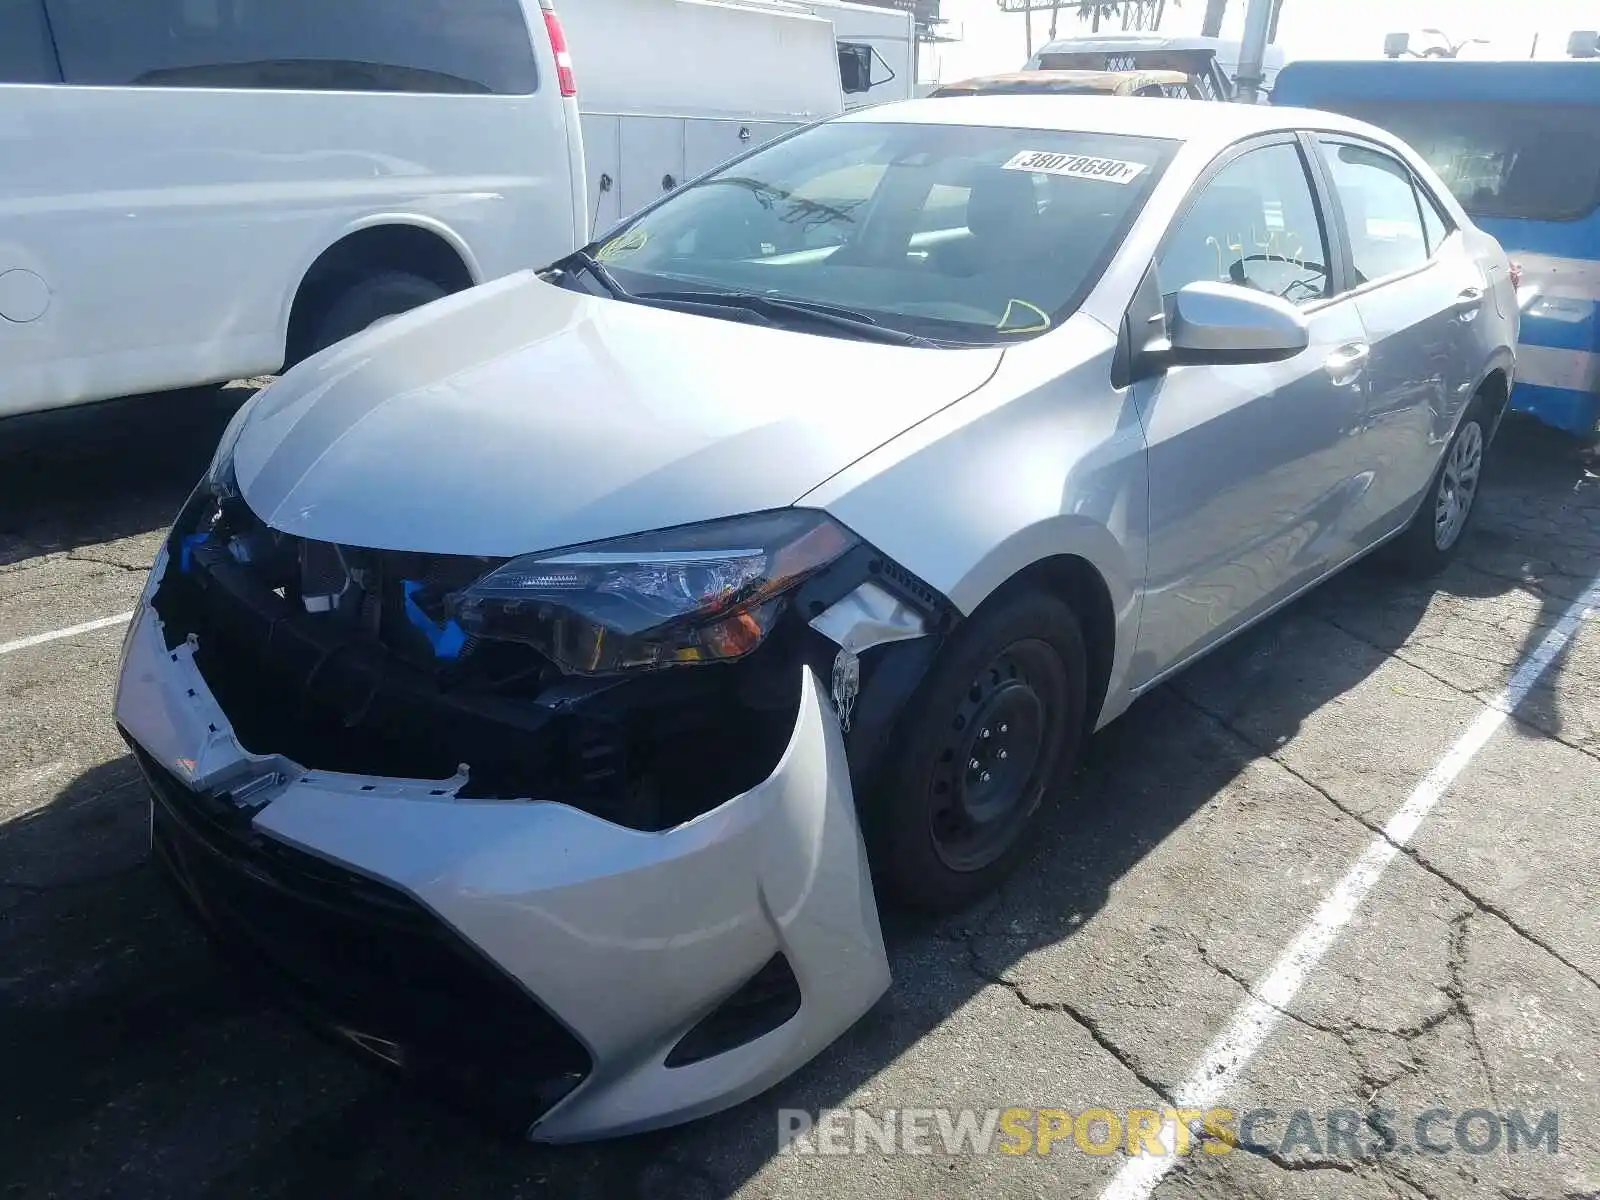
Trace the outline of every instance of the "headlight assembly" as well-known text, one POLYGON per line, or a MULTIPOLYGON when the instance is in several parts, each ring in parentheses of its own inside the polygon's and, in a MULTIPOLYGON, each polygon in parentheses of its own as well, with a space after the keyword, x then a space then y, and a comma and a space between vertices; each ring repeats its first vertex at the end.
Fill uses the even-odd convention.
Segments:
POLYGON ((447 607, 468 635, 484 639, 529 643, 567 672, 593 674, 739 659, 756 648, 770 631, 789 591, 857 545, 858 538, 820 512, 789 509, 639 535, 511 560, 447 599, 447 607))

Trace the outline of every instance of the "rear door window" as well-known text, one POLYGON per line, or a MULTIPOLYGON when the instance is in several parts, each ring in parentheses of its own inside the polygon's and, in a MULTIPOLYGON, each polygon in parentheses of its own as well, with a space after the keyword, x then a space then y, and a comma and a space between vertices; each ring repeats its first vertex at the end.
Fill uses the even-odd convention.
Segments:
POLYGON ((518 0, 47 0, 66 81, 93 85, 524 94, 534 91, 537 80, 527 24, 518 0))
POLYGON ((1319 139, 1319 150, 1330 171, 1345 219, 1356 286, 1425 265, 1430 255, 1429 242, 1424 229, 1419 199, 1409 170, 1395 158, 1368 146, 1319 139))
POLYGON ((0 83, 32 84, 58 82, 59 76, 42 0, 0 0, 0 83))

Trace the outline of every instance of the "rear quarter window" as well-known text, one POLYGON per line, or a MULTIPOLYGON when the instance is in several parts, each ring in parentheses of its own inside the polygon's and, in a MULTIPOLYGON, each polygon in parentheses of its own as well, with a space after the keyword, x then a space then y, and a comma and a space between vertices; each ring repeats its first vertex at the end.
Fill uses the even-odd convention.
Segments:
POLYGON ((66 82, 92 85, 285 89, 488 94, 527 94, 536 90, 537 77, 528 28, 518 0, 47 0, 66 82))

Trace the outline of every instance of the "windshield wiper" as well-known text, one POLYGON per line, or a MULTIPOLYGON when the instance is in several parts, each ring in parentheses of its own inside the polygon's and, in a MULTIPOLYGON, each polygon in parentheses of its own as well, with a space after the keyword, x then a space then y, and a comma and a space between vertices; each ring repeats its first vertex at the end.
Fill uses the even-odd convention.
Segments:
POLYGON ((638 293, 631 297, 648 302, 743 309, 777 321, 798 319, 849 332, 862 339, 909 346, 936 346, 935 341, 883 325, 870 315, 846 308, 815 302, 777 297, 758 293, 675 290, 638 293))
POLYGON ((579 271, 586 272, 593 278, 615 299, 632 299, 633 295, 627 291, 601 261, 585 250, 578 249, 553 265, 575 274, 579 271))

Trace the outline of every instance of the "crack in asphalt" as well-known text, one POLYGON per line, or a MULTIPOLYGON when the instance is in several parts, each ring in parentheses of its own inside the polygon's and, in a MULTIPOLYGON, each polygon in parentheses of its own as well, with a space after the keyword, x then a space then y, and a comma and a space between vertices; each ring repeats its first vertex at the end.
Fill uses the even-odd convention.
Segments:
POLYGON ((1214 958, 1203 943, 1194 941, 1195 949, 1202 962, 1235 984, 1247 995, 1293 1021, 1311 1030, 1336 1037, 1349 1044, 1353 1034, 1364 1033, 1394 1038, 1406 1043, 1427 1033, 1462 1013, 1454 1003, 1426 1017, 1415 1025, 1392 1028, 1378 1027, 1354 1020, 1336 1024, 1321 1022, 1270 1001, 1261 996, 1249 980, 1214 958))
MULTIPOLYGON (((968 954, 968 968, 983 981, 1005 988, 1023 1007, 1035 1012, 1064 1015, 1082 1028, 1092 1040, 1138 1082, 1172 1108, 1182 1107, 1169 1087, 1145 1073, 1135 1062, 1132 1056, 1118 1045, 1100 1026, 1099 1022, 1085 1011, 1065 1001, 1035 1001, 1026 994, 1024 987, 985 967, 980 959, 976 940, 980 933, 975 932, 964 940, 968 954)), ((1248 1146, 1235 1143, 1235 1148, 1287 1171, 1333 1171, 1346 1174, 1356 1174, 1356 1165, 1344 1161, 1319 1157, 1290 1158, 1266 1146, 1248 1146)), ((1196 1142, 1204 1135, 1195 1134, 1196 1142)))
POLYGON ((1178 689, 1171 689, 1180 700, 1258 753, 1268 758, 1324 799, 1339 811, 1391 845, 1402 855, 1461 895, 1478 910, 1500 920, 1519 937, 1531 944, 1600 991, 1600 979, 1572 961, 1498 905, 1478 895, 1473 889, 1457 880, 1422 852, 1409 844, 1399 843, 1390 838, 1383 827, 1338 799, 1326 788, 1313 780, 1281 757, 1275 747, 1257 741, 1225 718, 1178 689))
MULTIPOLYGON (((1403 653, 1409 643, 1402 643, 1393 647, 1386 647, 1323 613, 1308 609, 1307 615, 1313 619, 1318 620, 1355 641, 1389 658, 1394 658, 1459 695, 1482 703, 1487 700, 1483 693, 1465 689, 1403 653)), ((1522 730, 1548 738, 1600 762, 1600 748, 1593 748, 1568 739, 1561 731, 1548 728, 1516 712, 1508 713, 1508 719, 1522 730)), ((1533 688, 1532 692, 1551 690, 1551 686, 1542 682, 1533 688)), ((1476 660, 1503 667, 1512 665, 1478 658, 1476 660)), ((1475 657, 1463 653, 1461 657, 1475 657)), ((1451 649, 1449 653, 1461 653, 1451 649)))
POLYGON ((1390 1164, 1383 1159, 1374 1160, 1378 1178, 1387 1185, 1398 1185, 1404 1188, 1414 1197, 1420 1197, 1424 1200, 1443 1200, 1409 1178, 1390 1169, 1390 1164))
POLYGON ((1021 1005, 1032 1011, 1065 1015, 1081 1027, 1097 1045, 1114 1059, 1143 1086, 1171 1106, 1177 1106, 1167 1086, 1145 1074, 1129 1054, 1116 1044, 1099 1026, 1097 1021, 1075 1006, 1065 1001, 1036 1002, 1027 995, 1023 986, 1008 979, 1001 973, 991 971, 981 962, 976 933, 965 939, 969 969, 983 981, 1005 988, 1021 1005))
POLYGON ((71 551, 65 557, 65 561, 104 566, 135 574, 148 574, 150 570, 150 564, 137 565, 113 559, 102 558, 85 554, 80 551, 71 551))
POLYGON ((1473 1014, 1467 1000, 1464 979, 1466 964, 1466 937, 1468 924, 1479 910, 1474 909, 1451 920, 1451 935, 1447 965, 1450 977, 1446 992, 1463 1021, 1480 1068, 1494 1109, 1501 1111, 1494 1075, 1473 1014))

